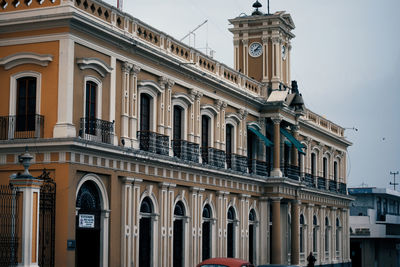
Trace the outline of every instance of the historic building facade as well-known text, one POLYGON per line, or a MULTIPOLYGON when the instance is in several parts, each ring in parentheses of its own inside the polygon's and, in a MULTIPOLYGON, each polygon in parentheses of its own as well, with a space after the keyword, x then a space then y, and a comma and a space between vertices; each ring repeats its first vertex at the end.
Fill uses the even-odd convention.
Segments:
POLYGON ((349 262, 349 204, 351 199, 346 192, 346 152, 350 142, 344 138, 344 128, 306 109, 296 83, 290 79, 290 55, 294 24, 290 15, 283 12, 267 15, 258 12, 231 20, 233 37, 235 66, 231 68, 103 2, 92 0, 42 0, 20 1, 2 0, 0 4, 0 81, 2 85, 0 112, 0 182, 7 185, 11 174, 21 171, 17 158, 27 146, 34 159, 29 171, 36 176, 45 168, 56 183, 55 248, 55 266, 99 266, 192 266, 209 257, 226 256, 247 259, 256 264, 287 263, 306 265, 307 253, 314 252, 318 265, 332 264, 345 265, 349 262))

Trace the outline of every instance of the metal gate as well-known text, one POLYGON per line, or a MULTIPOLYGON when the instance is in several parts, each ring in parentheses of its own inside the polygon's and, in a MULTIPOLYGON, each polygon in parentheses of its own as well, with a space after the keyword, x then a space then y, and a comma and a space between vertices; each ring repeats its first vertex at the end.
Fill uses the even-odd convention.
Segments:
POLYGON ((55 219, 56 189, 56 185, 52 178, 50 178, 49 173, 44 169, 43 172, 38 178, 44 181, 41 187, 40 196, 39 225, 39 253, 38 257, 39 261, 39 266, 44 267, 54 267, 55 239, 55 219))
POLYGON ((20 201, 21 193, 16 190, 16 189, 9 185, 1 185, 0 188, 0 267, 17 266, 18 262, 18 252, 19 230, 20 232, 19 223, 20 201))

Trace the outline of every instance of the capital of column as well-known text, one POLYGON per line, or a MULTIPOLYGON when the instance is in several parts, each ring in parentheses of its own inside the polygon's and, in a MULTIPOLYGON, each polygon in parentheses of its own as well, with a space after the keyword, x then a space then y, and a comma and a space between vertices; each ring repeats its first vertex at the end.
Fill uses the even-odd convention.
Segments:
POLYGON ((164 76, 160 76, 158 80, 159 83, 162 89, 165 89, 167 85, 168 81, 168 78, 164 76))
POLYGON ((267 44, 270 39, 269 37, 264 37, 266 36, 262 37, 262 42, 263 44, 267 44))
POLYGON ((300 126, 296 124, 297 125, 291 125, 291 128, 292 132, 296 133, 300 130, 300 126))
POLYGON ((238 46, 240 44, 240 40, 234 40, 233 42, 234 46, 238 46))
POLYGON ((282 41, 280 37, 275 36, 271 38, 273 44, 278 44, 282 42, 280 41, 282 41))
POLYGON ((278 115, 274 116, 272 116, 271 119, 272 120, 274 124, 280 124, 283 119, 282 116, 278 115))
POLYGON ((122 65, 122 72, 127 73, 129 73, 132 68, 133 64, 132 64, 128 62, 124 62, 122 65))
POLYGON ((243 109, 240 109, 238 112, 238 114, 241 120, 243 120, 247 117, 248 113, 248 111, 243 109))
POLYGON ((280 201, 284 198, 282 197, 270 197, 270 200, 273 202, 282 202, 280 201))
POLYGON ((303 203, 301 201, 297 199, 294 199, 290 202, 293 204, 301 205, 299 204, 303 203))
POLYGON ((141 69, 140 67, 136 65, 132 65, 132 67, 131 71, 132 75, 137 76, 141 70, 141 69))
POLYGON ((247 39, 243 40, 242 41, 243 45, 247 46, 249 42, 249 40, 247 39))

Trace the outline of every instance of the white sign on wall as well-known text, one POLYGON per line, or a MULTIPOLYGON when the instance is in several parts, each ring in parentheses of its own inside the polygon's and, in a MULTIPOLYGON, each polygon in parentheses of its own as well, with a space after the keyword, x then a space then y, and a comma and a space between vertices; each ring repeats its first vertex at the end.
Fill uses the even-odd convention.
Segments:
POLYGON ((79 227, 82 228, 94 228, 95 226, 95 216, 91 214, 79 214, 79 227))

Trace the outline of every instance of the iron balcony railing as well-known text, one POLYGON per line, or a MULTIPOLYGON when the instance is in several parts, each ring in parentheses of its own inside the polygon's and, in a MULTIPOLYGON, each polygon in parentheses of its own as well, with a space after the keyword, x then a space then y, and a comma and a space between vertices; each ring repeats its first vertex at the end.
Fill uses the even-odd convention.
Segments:
POLYGON ((114 122, 111 122, 99 119, 85 117, 80 119, 80 125, 79 136, 84 139, 87 140, 98 142, 111 144, 114 137, 114 122))
POLYGON ((339 183, 339 193, 343 194, 347 194, 347 185, 344 183, 339 183))
POLYGON ((225 151, 210 147, 201 147, 201 149, 202 163, 221 168, 225 168, 225 162, 226 160, 225 151))
POLYGON ((4 116, 0 117, 0 140, 20 139, 39 138, 43 138, 44 126, 44 116, 36 114, 30 115, 22 115, 4 116))
POLYGON ((290 179, 297 181, 299 180, 300 174, 300 168, 297 166, 286 164, 285 163, 283 170, 284 176, 289 178, 290 179))
POLYGON ((183 140, 172 140, 173 149, 174 155, 175 156, 183 160, 191 161, 192 162, 199 162, 199 151, 200 153, 199 144, 183 140))
POLYGON ((255 159, 248 159, 248 165, 249 173, 251 173, 262 176, 268 176, 270 172, 270 169, 268 164, 267 163, 267 162, 255 159))
POLYGON ((232 153, 228 153, 230 154, 226 154, 226 158, 227 168, 237 171, 242 172, 247 172, 247 157, 245 156, 240 155, 232 153))
POLYGON ((337 182, 333 180, 329 180, 329 191, 335 192, 338 191, 337 184, 337 182))
POLYGON ((305 182, 306 186, 311 187, 315 187, 315 180, 313 175, 308 173, 305 173, 304 180, 304 184, 305 182))
POLYGON ((146 151, 162 155, 169 155, 169 138, 168 136, 149 131, 138 131, 138 137, 140 141, 140 149, 146 151))
POLYGON ((326 189, 326 178, 320 177, 318 177, 317 180, 317 185, 318 189, 326 189))

